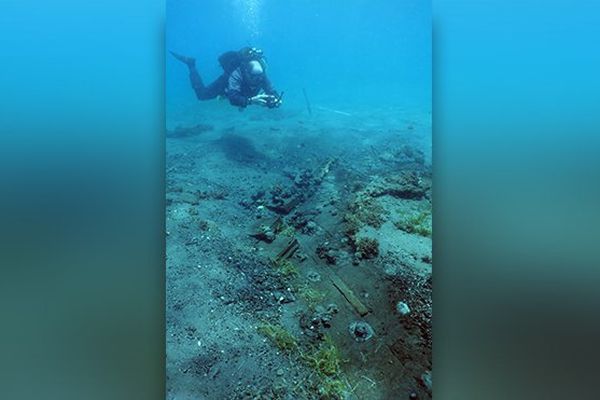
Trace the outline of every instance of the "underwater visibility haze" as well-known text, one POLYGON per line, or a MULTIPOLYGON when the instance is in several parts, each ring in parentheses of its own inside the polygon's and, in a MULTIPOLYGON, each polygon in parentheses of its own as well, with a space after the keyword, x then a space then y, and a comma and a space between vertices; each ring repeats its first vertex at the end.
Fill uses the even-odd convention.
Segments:
POLYGON ((431 15, 431 2, 414 0, 288 1, 264 0, 167 0, 166 43, 166 84, 167 374, 167 399, 430 399, 432 395, 432 316, 431 15), (238 69, 225 71, 220 92, 199 101, 198 91, 224 74, 218 59, 224 52, 256 47, 262 51, 257 63, 242 57, 238 69), (267 76, 271 84, 256 85, 256 93, 243 87, 254 76, 267 76), (259 89, 283 101, 270 108, 261 99, 259 89))

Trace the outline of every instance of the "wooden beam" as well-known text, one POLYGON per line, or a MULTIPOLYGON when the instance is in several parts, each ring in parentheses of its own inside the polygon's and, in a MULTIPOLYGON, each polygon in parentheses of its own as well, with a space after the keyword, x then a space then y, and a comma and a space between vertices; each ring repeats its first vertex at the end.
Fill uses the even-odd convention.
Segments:
POLYGON ((337 274, 331 272, 330 278, 333 284, 340 292, 349 303, 353 306, 356 311, 361 317, 367 315, 369 312, 368 308, 364 305, 354 293, 342 280, 337 274))
POLYGON ((274 262, 278 262, 291 258, 294 254, 299 248, 299 244, 296 238, 292 238, 287 244, 277 255, 274 262))

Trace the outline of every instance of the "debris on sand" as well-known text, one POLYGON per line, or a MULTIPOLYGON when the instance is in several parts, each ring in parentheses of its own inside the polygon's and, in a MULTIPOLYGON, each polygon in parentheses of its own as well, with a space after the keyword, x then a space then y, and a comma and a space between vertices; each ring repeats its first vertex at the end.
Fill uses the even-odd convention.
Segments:
POLYGON ((423 166, 425 162, 425 156, 422 150, 413 147, 408 145, 404 145, 401 150, 402 156, 403 154, 406 158, 414 160, 414 162, 418 165, 419 165, 423 166))
POLYGON ((288 278, 292 278, 298 276, 299 272, 297 266, 288 259, 281 259, 273 263, 275 268, 281 276, 288 278))
POLYGON ((210 190, 199 190, 197 193, 199 201, 200 200, 223 200, 227 198, 229 194, 228 190, 224 188, 216 188, 218 189, 210 190))
POLYGON ((318 229, 317 225, 312 218, 319 214, 317 210, 296 210, 289 218, 288 216, 287 222, 297 230, 307 235, 311 235, 315 233, 318 229))
POLYGON ((431 210, 424 210, 417 214, 403 216, 403 218, 394 222, 395 227, 408 233, 414 233, 422 236, 427 237, 431 236, 431 210))
POLYGON ((249 235, 259 240, 266 241, 264 242, 270 243, 274 241, 276 237, 276 234, 270 226, 262 224, 259 228, 258 232, 249 235))
POLYGON ((268 338, 282 351, 286 352, 290 352, 296 349, 298 345, 296 340, 293 335, 286 330, 282 327, 278 325, 273 324, 266 322, 264 322, 257 328, 258 332, 264 335, 268 338))
POLYGON ((379 254, 379 243, 377 239, 372 238, 368 238, 364 237, 366 238, 361 238, 356 241, 356 251, 355 256, 360 259, 371 259, 377 257, 379 254))
POLYGON ((348 399, 349 385, 347 380, 344 376, 341 367, 343 360, 340 352, 336 345, 327 337, 319 348, 309 353, 303 354, 302 357, 308 367, 314 370, 317 376, 316 383, 317 388, 316 393, 319 399, 348 399))
MULTIPOLYGON (((257 227, 254 228, 253 232, 249 233, 249 236, 267 243, 272 243, 277 237, 277 235, 281 233, 284 228, 283 220, 279 216, 273 220, 262 223, 257 227)), ((275 261, 280 261, 279 258, 275 261)))
POLYGON ((357 232, 361 226, 368 225, 379 229, 385 221, 386 212, 381 205, 377 203, 373 197, 369 194, 363 192, 358 194, 357 194, 353 202, 349 204, 348 208, 349 212, 345 215, 346 229, 347 234, 350 236, 357 232))
POLYGON ((316 232, 318 228, 317 224, 313 221, 311 220, 310 222, 309 220, 302 230, 302 233, 307 235, 311 235, 315 233, 316 232))
MULTIPOLYGON (((413 268, 406 268, 401 266, 396 270, 396 274, 385 276, 391 281, 392 285, 389 292, 392 302, 398 306, 398 300, 410 305, 410 312, 402 317, 402 324, 406 329, 414 332, 422 338, 423 351, 431 353, 432 329, 431 319, 432 313, 432 273, 423 274, 418 272, 413 268)), ((386 262, 390 263, 391 259, 386 262)))
POLYGON ((419 200, 427 196, 431 186, 427 179, 416 171, 403 171, 400 174, 388 177, 376 179, 365 189, 365 193, 373 197, 380 197, 385 195, 405 199, 419 200))
POLYGON ((322 340, 325 334, 325 330, 331 328, 333 316, 338 312, 337 306, 333 305, 330 305, 326 308, 319 306, 315 307, 314 312, 301 314, 300 321, 300 326, 304 333, 307 337, 322 340))
MULTIPOLYGON (((242 205, 249 208, 253 205, 259 206, 261 205, 272 211, 281 215, 286 215, 313 196, 317 192, 319 187, 329 172, 336 158, 330 158, 319 168, 314 171, 306 169, 299 173, 291 176, 292 182, 287 184, 279 183, 271 187, 268 194, 261 190, 252 196, 250 201, 244 201, 242 205)), ((291 225, 296 225, 293 221, 291 225)))
POLYGON ((303 285, 298 288, 298 295, 303 298, 306 303, 310 309, 316 309, 319 303, 324 300, 325 294, 316 289, 312 288, 307 285, 303 285))
POLYGON ((359 342, 363 342, 367 341, 373 337, 374 333, 373 329, 367 322, 363 321, 354 321, 349 325, 348 329, 351 335, 355 341, 359 342))
POLYGON ((378 150, 374 149, 377 158, 380 162, 390 164, 391 167, 399 168, 424 169, 425 167, 425 155, 423 151, 413 146, 407 144, 402 146, 399 148, 393 148, 389 149, 387 148, 378 150))
POLYGON ((326 241, 317 246, 316 250, 316 254, 320 259, 324 259, 328 264, 336 264, 337 258, 335 249, 333 249, 328 241, 326 241))

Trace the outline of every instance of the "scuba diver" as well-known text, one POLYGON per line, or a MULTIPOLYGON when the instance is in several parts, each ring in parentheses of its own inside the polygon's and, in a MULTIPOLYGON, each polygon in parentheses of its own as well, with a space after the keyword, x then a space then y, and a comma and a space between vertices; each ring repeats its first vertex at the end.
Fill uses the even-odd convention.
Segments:
POLYGON ((188 66, 191 85, 199 100, 207 100, 222 96, 227 97, 232 105, 244 108, 249 105, 257 105, 272 108, 278 108, 282 103, 282 97, 283 93, 279 94, 273 88, 266 74, 266 63, 264 59, 262 50, 252 47, 245 47, 238 51, 230 51, 221 55, 218 60, 224 71, 222 75, 206 87, 196 68, 195 59, 191 57, 187 57, 170 51, 175 58, 188 66))

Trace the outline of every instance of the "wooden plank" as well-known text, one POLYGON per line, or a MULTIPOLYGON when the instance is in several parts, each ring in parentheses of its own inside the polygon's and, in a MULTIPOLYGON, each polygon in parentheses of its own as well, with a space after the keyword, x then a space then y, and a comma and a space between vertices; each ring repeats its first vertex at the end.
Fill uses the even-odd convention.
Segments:
POLYGON ((360 316, 366 316, 369 312, 368 308, 364 305, 354 293, 342 280, 337 274, 331 272, 330 277, 333 284, 353 307, 360 316))
POLYGON ((299 244, 296 238, 292 238, 287 244, 277 255, 275 259, 275 262, 279 262, 283 260, 291 258, 298 249, 299 248, 299 244))
POLYGON ((336 162, 338 158, 330 158, 319 171, 316 179, 318 184, 319 184, 323 181, 326 176, 330 171, 332 164, 336 162))

